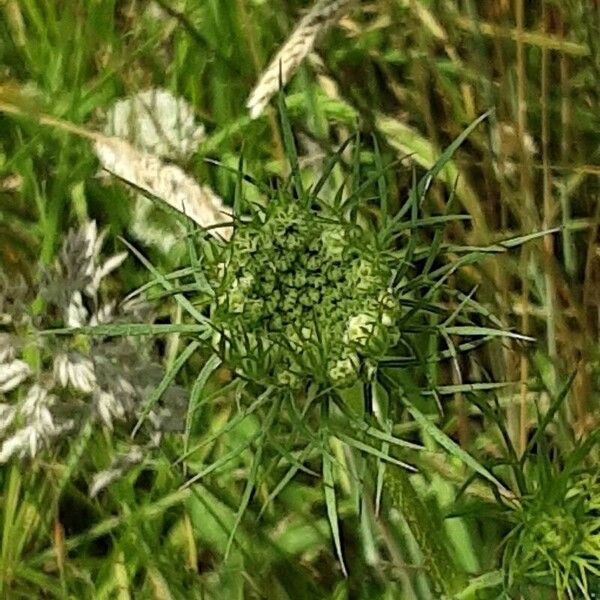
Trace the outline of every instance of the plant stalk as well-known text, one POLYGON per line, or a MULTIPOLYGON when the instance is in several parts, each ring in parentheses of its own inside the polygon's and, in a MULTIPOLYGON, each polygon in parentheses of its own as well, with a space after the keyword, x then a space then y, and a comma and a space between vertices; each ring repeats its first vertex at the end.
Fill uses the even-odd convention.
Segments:
POLYGON ((464 588, 467 582, 465 576, 453 561, 449 551, 449 545, 445 543, 442 524, 436 522, 436 516, 429 511, 412 484, 407 473, 403 469, 387 467, 384 483, 385 494, 389 500, 390 506, 398 510, 406 522, 423 556, 423 565, 437 592, 443 592, 445 597, 452 598, 457 593, 464 588))

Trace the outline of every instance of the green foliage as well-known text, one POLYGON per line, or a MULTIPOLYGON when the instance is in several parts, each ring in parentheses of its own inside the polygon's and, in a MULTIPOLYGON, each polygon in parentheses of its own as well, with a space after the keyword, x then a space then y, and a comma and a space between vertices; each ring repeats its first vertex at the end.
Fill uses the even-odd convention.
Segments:
POLYGON ((600 593, 598 555, 598 278, 597 251, 599 71, 598 12, 594 2, 374 1, 336 4, 345 11, 319 35, 277 102, 253 120, 244 105, 265 67, 314 3, 303 1, 81 0, 6 0, 0 4, 0 111, 18 99, 21 116, 0 114, 0 442, 19 449, 0 470, 0 598, 211 598, 459 600, 593 598, 600 593), (91 143, 72 134, 103 130, 112 105, 157 87, 185 100, 205 136, 191 154, 172 156, 186 172, 234 208, 236 230, 230 245, 214 241, 158 208, 144 213, 154 240, 139 235, 136 193, 100 174, 91 143), (100 295, 73 299, 64 274, 86 277, 87 251, 81 246, 63 273, 52 270, 70 230, 93 219, 106 229, 107 255, 123 250, 122 235, 133 257, 103 282, 100 295), (123 422, 110 397, 88 389, 91 369, 102 374, 101 389, 116 392, 123 370, 136 385, 136 410, 123 422), (98 310, 108 298, 122 307, 138 296, 153 301, 155 316, 104 322, 98 310), (26 425, 47 424, 45 406, 59 425, 78 415, 68 435, 15 437, 26 425), (155 423, 169 424, 156 444, 155 423), (74 331, 71 317, 90 312, 74 331), (52 393, 30 394, 34 382, 52 393), (41 125, 63 119, 62 129, 41 125))
MULTIPOLYGON (((556 590, 560 598, 578 598, 593 599, 600 583, 600 548, 598 541, 600 488, 597 469, 581 469, 582 462, 597 443, 597 433, 578 444, 566 458, 564 467, 560 469, 553 465, 546 454, 540 453, 527 455, 525 461, 529 493, 523 496, 522 503, 512 511, 509 517, 514 526, 509 536, 504 553, 504 561, 509 589, 525 591, 533 585, 543 585, 556 590)), ((541 423, 541 433, 546 426, 541 423)))

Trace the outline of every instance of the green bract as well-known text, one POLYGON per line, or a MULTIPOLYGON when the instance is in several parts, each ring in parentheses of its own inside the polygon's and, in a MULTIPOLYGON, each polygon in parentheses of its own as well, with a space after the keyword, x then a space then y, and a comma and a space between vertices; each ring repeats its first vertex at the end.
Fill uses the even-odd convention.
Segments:
POLYGON ((251 378, 297 388, 307 380, 337 386, 349 385, 372 371, 378 359, 397 341, 398 332, 395 326, 399 306, 390 289, 392 274, 387 255, 377 248, 370 234, 356 225, 292 201, 280 200, 255 213, 251 221, 239 223, 233 238, 213 264, 213 286, 216 291, 211 320, 217 330, 214 341, 222 357, 233 369, 251 378))
POLYGON ((597 471, 575 475, 559 493, 561 482, 549 480, 547 488, 543 488, 535 495, 523 503, 523 509, 519 513, 517 534, 509 546, 511 571, 509 576, 516 581, 549 578, 549 583, 554 585, 559 593, 559 598, 594 598, 592 591, 596 589, 600 567, 600 477, 597 471))

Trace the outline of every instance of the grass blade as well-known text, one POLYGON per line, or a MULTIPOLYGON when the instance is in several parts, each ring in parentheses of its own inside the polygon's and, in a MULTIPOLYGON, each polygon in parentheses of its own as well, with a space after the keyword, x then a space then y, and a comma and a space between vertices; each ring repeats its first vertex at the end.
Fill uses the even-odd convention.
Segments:
POLYGON ((434 424, 405 397, 404 397, 409 413, 428 435, 441 446, 450 454, 475 471, 492 484, 499 490, 501 494, 508 497, 512 497, 512 495, 499 480, 475 459, 458 445, 434 424))

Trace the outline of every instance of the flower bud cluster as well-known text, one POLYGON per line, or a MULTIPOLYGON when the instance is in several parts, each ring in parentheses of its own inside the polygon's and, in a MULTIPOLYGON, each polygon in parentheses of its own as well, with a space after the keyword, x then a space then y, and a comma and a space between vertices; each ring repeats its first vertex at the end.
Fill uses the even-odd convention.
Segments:
POLYGON ((350 385, 398 339, 394 324, 398 309, 397 302, 388 289, 390 271, 381 254, 369 242, 366 234, 356 226, 333 219, 327 219, 318 213, 296 204, 282 202, 270 205, 261 217, 238 225, 233 238, 216 262, 213 274, 216 292, 212 321, 220 333, 215 336, 215 344, 231 367, 250 377, 293 387, 299 386, 308 379, 338 386, 350 385))

